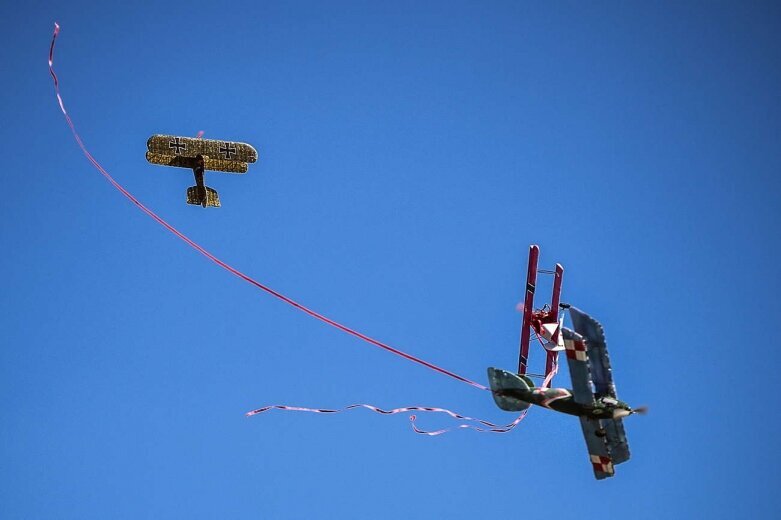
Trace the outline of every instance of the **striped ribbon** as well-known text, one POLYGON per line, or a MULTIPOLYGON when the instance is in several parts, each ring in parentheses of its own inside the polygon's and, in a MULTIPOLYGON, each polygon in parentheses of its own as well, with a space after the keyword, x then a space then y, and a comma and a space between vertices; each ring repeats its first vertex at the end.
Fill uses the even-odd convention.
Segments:
POLYGON ((491 433, 508 433, 525 418, 527 411, 522 412, 513 422, 506 425, 500 425, 484 420, 462 415, 443 408, 432 407, 412 406, 398 408, 387 410, 368 404, 353 404, 340 409, 322 409, 282 405, 271 405, 256 409, 246 413, 248 417, 264 413, 272 410, 276 410, 330 414, 343 412, 355 409, 362 408, 384 415, 392 415, 400 413, 416 412, 443 413, 457 420, 482 425, 470 424, 460 424, 455 427, 429 431, 418 428, 416 424, 416 415, 410 415, 409 419, 414 432, 422 435, 435 436, 457 429, 470 429, 478 432, 491 433))

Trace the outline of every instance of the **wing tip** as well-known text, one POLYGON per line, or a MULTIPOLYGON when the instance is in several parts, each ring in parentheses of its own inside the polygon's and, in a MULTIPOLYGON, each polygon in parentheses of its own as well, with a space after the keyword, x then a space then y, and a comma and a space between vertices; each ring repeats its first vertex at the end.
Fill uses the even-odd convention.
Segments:
POLYGON ((258 160, 259 156, 258 151, 251 145, 247 143, 240 143, 247 146, 251 152, 249 155, 247 162, 250 163, 254 163, 258 160))

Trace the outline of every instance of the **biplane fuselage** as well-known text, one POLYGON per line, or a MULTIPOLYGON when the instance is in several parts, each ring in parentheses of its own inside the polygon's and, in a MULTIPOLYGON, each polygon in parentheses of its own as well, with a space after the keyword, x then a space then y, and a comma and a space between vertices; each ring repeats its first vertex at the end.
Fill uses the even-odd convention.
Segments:
POLYGON ((536 405, 570 415, 595 419, 610 419, 624 417, 632 413, 632 408, 625 402, 609 397, 596 398, 592 403, 585 404, 577 402, 573 397, 573 390, 561 388, 539 388, 531 387, 527 390, 516 388, 505 389, 495 392, 500 396, 506 399, 521 401, 530 405, 536 405))

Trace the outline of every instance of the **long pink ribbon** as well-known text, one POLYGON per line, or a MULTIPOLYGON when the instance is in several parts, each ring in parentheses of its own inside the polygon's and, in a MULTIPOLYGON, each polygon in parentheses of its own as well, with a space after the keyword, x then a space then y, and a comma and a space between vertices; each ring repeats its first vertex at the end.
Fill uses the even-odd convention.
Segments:
POLYGON ((483 385, 397 349, 339 323, 323 315, 264 285, 221 260, 185 235, 144 205, 116 181, 98 162, 86 148, 65 108, 59 89, 59 82, 53 67, 53 58, 56 39, 61 27, 55 23, 49 54, 49 70, 53 79, 56 96, 61 110, 69 126, 76 141, 83 153, 96 169, 121 193, 141 210, 195 250, 225 270, 280 300, 317 319, 327 324, 373 345, 413 362, 482 390, 489 390, 483 385))

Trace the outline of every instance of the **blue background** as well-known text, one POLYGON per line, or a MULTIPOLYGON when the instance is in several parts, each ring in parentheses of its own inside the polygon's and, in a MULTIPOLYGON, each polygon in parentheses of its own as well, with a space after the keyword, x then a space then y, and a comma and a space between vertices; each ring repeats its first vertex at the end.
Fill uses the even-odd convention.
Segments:
MULTIPOLYGON (((0 335, 0 515, 4 518, 462 518, 499 516, 683 518, 779 517, 778 296, 781 51, 777 2, 653 3, 300 2, 284 3, 170 1, 165 3, 3 2, 0 14, 8 23, 0 36, 2 173, 0 335), (594 481, 577 420, 537 408, 509 435, 457 431, 435 438, 412 434, 406 415, 383 417, 364 410, 329 416, 281 412, 246 418, 244 412, 269 403, 332 408, 352 403, 441 406, 504 424, 514 417, 496 408, 489 395, 360 342, 271 298, 205 260, 128 203, 83 159, 57 106, 45 61, 54 20, 63 26, 54 60, 66 105, 88 147, 120 183, 181 230, 237 268, 339 321, 481 383, 487 366, 515 367, 527 246, 541 244, 541 267, 566 266, 563 300, 590 312, 605 325, 620 398, 652 407, 650 415, 626 421, 633 457, 610 481, 594 481), (191 173, 146 164, 144 143, 152 133, 194 135, 203 129, 209 138, 248 141, 261 155, 247 176, 206 174, 223 199, 221 210, 204 210, 183 203, 191 173)), ((446 417, 418 416, 424 429, 454 426, 446 417)), ((542 351, 535 349, 532 368, 542 370, 542 351)), ((570 386, 564 370, 555 384, 570 386)))

